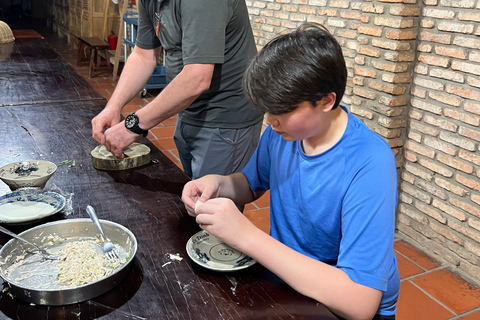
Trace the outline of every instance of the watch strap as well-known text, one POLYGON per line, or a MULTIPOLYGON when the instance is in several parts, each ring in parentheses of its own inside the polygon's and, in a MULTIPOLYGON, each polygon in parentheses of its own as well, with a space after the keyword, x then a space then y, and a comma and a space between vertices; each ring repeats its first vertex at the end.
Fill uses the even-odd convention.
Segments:
POLYGON ((138 116, 134 113, 132 113, 126 117, 128 118, 132 118, 133 122, 134 120, 134 125, 128 128, 125 121, 125 125, 126 129, 137 134, 141 134, 144 138, 145 137, 148 135, 148 130, 145 130, 139 127, 139 120, 138 116))

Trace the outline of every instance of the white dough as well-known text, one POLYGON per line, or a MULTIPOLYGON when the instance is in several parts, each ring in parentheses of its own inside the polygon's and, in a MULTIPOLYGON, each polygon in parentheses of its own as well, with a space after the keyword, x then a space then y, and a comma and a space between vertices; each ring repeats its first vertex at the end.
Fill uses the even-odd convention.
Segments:
POLYGON ((199 200, 197 200, 197 202, 195 204, 195 212, 196 212, 198 207, 204 203, 199 200))

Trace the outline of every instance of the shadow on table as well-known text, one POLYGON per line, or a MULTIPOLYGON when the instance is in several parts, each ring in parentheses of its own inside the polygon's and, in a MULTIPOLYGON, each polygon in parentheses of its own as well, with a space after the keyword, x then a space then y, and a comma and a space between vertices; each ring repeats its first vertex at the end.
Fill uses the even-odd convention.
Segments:
POLYGON ((26 302, 13 298, 3 291, 0 297, 0 311, 4 316, 0 315, 3 320, 5 316, 12 319, 27 320, 40 320, 44 319, 55 320, 66 320, 97 319, 110 313, 115 312, 115 319, 138 319, 138 316, 119 310, 120 307, 125 304, 136 294, 142 283, 144 275, 143 269, 139 261, 135 258, 132 262, 132 269, 120 283, 111 290, 96 298, 80 303, 62 306, 50 306, 32 305, 26 302))

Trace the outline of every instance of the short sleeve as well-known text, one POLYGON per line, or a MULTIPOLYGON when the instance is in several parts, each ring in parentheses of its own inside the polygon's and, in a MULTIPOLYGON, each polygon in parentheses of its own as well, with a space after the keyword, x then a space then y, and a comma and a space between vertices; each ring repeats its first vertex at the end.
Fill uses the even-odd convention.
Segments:
POLYGON ((225 32, 228 22, 229 2, 224 0, 183 0, 181 6, 182 44, 182 54, 184 64, 209 63, 223 63, 225 50, 225 32))
POLYGON ((376 156, 360 165, 360 169, 350 183, 342 204, 342 237, 337 266, 346 272, 353 281, 382 291, 386 290, 392 264, 394 260, 392 247, 394 241, 395 219, 395 210, 397 202, 397 183, 395 161, 391 150, 386 148, 375 150, 376 156))
POLYGON ((245 167, 242 172, 246 177, 249 183, 250 189, 253 191, 257 191, 261 190, 265 191, 270 189, 270 176, 271 160, 269 146, 271 145, 270 141, 271 135, 273 132, 269 126, 262 135, 259 142, 254 154, 249 161, 245 167))
MULTIPOLYGON (((149 14, 146 6, 152 6, 151 1, 139 0, 138 3, 138 23, 136 44, 139 48, 146 49, 153 49, 158 47, 161 45, 159 40, 156 35, 155 24, 155 20, 154 13, 149 14)), ((155 3, 157 1, 152 1, 155 3)))

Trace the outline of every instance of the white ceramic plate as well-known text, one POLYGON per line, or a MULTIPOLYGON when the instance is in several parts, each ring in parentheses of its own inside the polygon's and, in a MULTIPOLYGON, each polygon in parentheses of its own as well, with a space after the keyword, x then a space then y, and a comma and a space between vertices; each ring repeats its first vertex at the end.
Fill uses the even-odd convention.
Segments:
POLYGON ((64 208, 66 201, 64 197, 57 193, 49 191, 26 189, 12 192, 0 197, 0 223, 9 223, 13 224, 18 223, 25 223, 45 218, 58 212, 64 208))
POLYGON ((256 263, 256 261, 243 253, 229 246, 207 232, 202 230, 191 237, 187 243, 186 248, 187 253, 192 260, 198 264, 208 269, 225 272, 244 269, 256 263))

